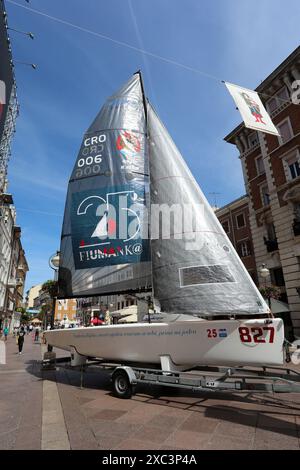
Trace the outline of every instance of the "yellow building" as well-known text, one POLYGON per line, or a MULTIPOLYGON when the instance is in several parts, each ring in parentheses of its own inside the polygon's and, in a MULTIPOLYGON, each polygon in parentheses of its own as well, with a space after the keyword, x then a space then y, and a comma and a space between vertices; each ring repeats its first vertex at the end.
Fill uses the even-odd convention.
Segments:
POLYGON ((41 290, 42 286, 42 284, 37 284, 39 285, 33 286, 27 291, 26 304, 27 302, 27 308, 32 309, 34 306, 34 299, 38 297, 39 295, 39 291, 41 290))
POLYGON ((76 299, 58 299, 60 300, 56 300, 55 309, 55 317, 54 321, 57 323, 67 323, 74 322, 76 321, 77 307, 77 303, 76 299))

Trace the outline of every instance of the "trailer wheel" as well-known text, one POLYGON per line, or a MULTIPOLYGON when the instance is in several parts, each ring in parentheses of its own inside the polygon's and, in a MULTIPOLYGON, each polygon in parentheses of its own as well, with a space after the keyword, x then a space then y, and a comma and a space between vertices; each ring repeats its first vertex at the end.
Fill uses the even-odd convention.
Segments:
POLYGON ((124 371, 118 371, 116 372, 115 372, 112 378, 114 391, 117 397, 125 399, 131 398, 133 392, 133 388, 132 385, 129 380, 127 373, 124 371))

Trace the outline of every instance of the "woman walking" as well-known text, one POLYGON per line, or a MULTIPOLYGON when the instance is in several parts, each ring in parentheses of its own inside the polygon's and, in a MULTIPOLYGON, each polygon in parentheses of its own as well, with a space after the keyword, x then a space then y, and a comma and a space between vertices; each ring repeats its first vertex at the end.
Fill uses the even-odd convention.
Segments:
POLYGON ((18 343, 19 353, 21 356, 23 347, 25 335, 26 334, 23 325, 20 329, 18 336, 18 343))

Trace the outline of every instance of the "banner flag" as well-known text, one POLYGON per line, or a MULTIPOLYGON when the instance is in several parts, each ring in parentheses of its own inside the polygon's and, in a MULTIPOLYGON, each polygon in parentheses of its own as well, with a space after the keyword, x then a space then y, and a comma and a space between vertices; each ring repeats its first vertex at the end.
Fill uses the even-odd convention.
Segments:
POLYGON ((245 125, 248 128, 267 133, 280 136, 268 113, 263 105, 257 92, 241 87, 237 85, 225 82, 226 87, 233 98, 239 110, 245 125))

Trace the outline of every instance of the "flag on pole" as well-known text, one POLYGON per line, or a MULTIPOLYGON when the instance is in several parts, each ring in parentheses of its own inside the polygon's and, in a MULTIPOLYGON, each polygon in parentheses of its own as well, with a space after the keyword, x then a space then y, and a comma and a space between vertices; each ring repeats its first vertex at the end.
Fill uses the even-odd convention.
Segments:
POLYGON ((2 113, 4 109, 4 105, 6 104, 6 90, 5 81, 4 83, 1 79, 0 82, 0 119, 2 114, 2 113))
POLYGON ((233 98, 239 110, 245 125, 248 128, 267 133, 279 136, 280 135, 261 101, 257 92, 229 83, 225 82, 226 87, 233 98))

